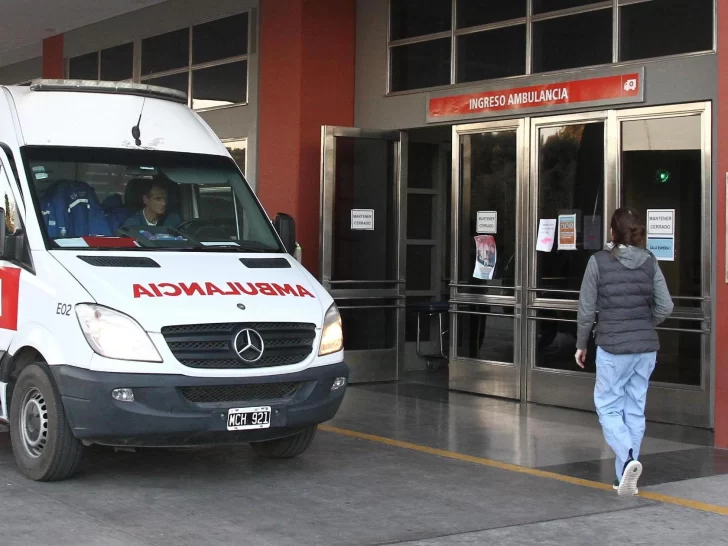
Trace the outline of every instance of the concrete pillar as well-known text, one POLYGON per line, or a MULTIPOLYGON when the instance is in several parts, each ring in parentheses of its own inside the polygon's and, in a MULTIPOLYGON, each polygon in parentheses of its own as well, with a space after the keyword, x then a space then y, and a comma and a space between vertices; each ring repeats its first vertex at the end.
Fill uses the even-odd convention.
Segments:
POLYGON ((319 250, 320 170, 321 125, 352 126, 354 121, 354 85, 356 0, 261 0, 260 24, 259 121, 258 156, 258 194, 270 215, 282 212, 293 215, 297 223, 297 237, 303 249, 303 263, 314 275, 318 275, 319 250))
POLYGON ((43 40, 42 55, 42 77, 48 79, 63 79, 65 74, 64 59, 64 36, 61 34, 43 40))

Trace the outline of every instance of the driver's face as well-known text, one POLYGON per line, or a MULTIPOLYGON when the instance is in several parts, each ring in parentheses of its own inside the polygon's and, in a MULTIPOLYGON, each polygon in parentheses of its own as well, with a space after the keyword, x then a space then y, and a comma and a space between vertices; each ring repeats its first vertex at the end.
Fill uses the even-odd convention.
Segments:
POLYGON ((152 189, 149 196, 145 196, 144 199, 145 205, 148 211, 157 215, 163 215, 166 210, 168 196, 166 190, 155 186, 152 189))

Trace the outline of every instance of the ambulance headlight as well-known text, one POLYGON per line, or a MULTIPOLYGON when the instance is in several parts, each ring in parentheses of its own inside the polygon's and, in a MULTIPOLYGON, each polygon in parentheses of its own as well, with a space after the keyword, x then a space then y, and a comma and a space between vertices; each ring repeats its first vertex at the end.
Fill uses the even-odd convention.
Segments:
POLYGON ((130 317, 117 311, 102 306, 87 304, 80 304, 75 307, 80 326, 91 348, 100 355, 108 358, 122 360, 154 362, 161 362, 163 361, 148 335, 138 323, 130 317))
POLYGON ((343 337, 342 324, 340 314, 336 304, 332 304, 325 315, 320 345, 319 356, 323 356, 338 352, 343 349, 343 337))

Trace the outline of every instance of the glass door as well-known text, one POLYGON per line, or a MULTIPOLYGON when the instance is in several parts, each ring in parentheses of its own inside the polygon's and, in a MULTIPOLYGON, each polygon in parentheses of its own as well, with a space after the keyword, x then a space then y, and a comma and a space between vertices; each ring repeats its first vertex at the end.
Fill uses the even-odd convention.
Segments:
POLYGON ((591 337, 586 369, 577 368, 574 358, 576 342, 578 297, 584 272, 591 256, 604 246, 608 211, 614 210, 613 192, 604 190, 614 185, 614 176, 608 176, 607 146, 609 141, 607 112, 574 116, 564 116, 536 119, 531 121, 531 196, 528 232, 527 310, 528 329, 525 341, 528 347, 527 398, 530 402, 593 410, 593 392, 596 348, 591 337))
POLYGON ((710 102, 669 107, 649 108, 621 111, 616 114, 619 125, 618 186, 620 204, 636 208, 647 221, 648 246, 658 258, 675 306, 672 317, 659 327, 660 349, 648 399, 647 418, 654 420, 696 426, 711 426, 710 382, 711 264, 711 157, 710 102))
POLYGON ((326 126, 322 128, 321 243, 320 267, 322 284, 331 293, 341 312, 344 333, 345 361, 351 367, 351 382, 390 381, 398 378, 404 344, 404 306, 405 293, 404 266, 404 227, 402 222, 404 202, 401 189, 406 182, 406 134, 394 131, 367 131, 358 129, 326 126))
POLYGON ((450 366, 450 388, 476 393, 517 399, 521 397, 522 330, 521 319, 521 279, 522 207, 525 170, 525 120, 456 126, 453 130, 453 201, 456 213, 452 216, 452 244, 450 366))

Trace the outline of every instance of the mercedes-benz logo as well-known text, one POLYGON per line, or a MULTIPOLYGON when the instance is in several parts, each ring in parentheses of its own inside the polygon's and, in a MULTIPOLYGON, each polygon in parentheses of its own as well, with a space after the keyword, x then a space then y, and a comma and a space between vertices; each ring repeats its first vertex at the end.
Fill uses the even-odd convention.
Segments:
POLYGON ((265 346, 261 335, 256 331, 252 329, 243 329, 236 334, 233 341, 233 348, 241 360, 250 363, 254 363, 262 358, 265 346))

